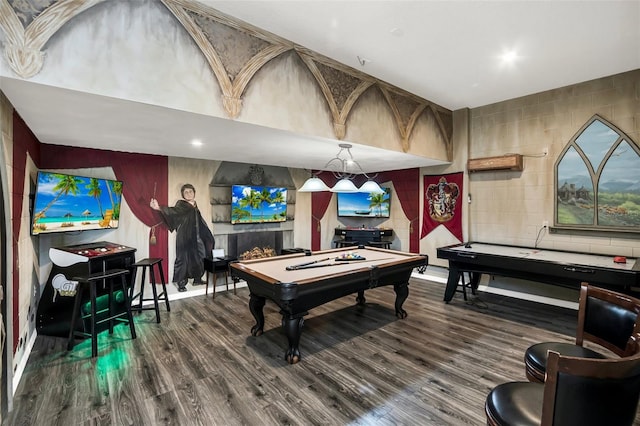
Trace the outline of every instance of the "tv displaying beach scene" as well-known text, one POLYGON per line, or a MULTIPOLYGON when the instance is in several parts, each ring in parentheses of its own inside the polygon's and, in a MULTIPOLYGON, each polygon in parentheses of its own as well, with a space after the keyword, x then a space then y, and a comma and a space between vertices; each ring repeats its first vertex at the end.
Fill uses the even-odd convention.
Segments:
POLYGON ((283 187, 249 186, 244 185, 232 185, 231 224, 261 223, 282 222, 286 221, 287 211, 287 189, 283 187))
POLYGON ((337 205, 339 217, 365 217, 390 218, 390 188, 381 188, 386 192, 382 193, 365 193, 361 192, 347 193, 337 193, 337 205))
POLYGON ((114 228, 119 227, 119 219, 122 196, 122 181, 80 176, 75 175, 40 171, 37 178, 32 217, 32 235, 51 233, 114 228))

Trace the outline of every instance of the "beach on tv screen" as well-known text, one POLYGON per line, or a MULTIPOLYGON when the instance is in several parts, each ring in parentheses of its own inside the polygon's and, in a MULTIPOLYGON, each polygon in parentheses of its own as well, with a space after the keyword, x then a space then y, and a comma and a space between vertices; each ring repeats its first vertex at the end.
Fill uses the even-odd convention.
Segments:
POLYGON ((250 186, 246 185, 232 185, 231 224, 282 222, 286 221, 287 205, 287 189, 282 187, 250 186))
POLYGON ((46 172, 38 172, 32 219, 32 234, 36 235, 46 233, 50 233, 115 228, 119 227, 119 220, 122 195, 122 182, 114 180, 95 178, 66 174, 46 172))
POLYGON ((386 192, 381 194, 356 192, 352 193, 337 193, 338 217, 373 217, 386 218, 390 217, 390 197, 389 188, 383 188, 386 192))

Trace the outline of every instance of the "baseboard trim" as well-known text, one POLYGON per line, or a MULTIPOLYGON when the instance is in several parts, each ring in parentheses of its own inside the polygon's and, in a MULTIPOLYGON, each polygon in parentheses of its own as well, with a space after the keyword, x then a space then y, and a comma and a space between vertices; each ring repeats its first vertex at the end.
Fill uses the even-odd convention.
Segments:
POLYGON ((12 395, 15 396, 21 377, 25 370, 31 353, 36 340, 38 334, 34 331, 31 336, 25 348, 23 356, 22 356, 19 364, 17 365, 12 377, 12 395))

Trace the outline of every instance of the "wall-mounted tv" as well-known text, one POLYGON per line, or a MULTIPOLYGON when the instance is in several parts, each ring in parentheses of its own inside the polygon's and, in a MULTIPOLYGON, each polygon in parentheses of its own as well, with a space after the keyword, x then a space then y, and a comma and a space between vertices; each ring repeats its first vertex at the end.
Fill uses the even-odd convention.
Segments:
POLYGON ((32 213, 32 235, 51 233, 114 228, 119 227, 119 220, 122 196, 122 181, 79 176, 67 174, 39 171, 37 176, 36 189, 32 213))
POLYGON ((231 224, 265 223, 282 222, 286 221, 287 195, 287 189, 283 187, 249 186, 242 185, 232 185, 231 224))
POLYGON ((382 193, 364 193, 360 192, 350 193, 337 193, 337 199, 338 217, 354 217, 363 218, 367 217, 376 218, 390 218, 390 188, 381 188, 386 192, 382 193))

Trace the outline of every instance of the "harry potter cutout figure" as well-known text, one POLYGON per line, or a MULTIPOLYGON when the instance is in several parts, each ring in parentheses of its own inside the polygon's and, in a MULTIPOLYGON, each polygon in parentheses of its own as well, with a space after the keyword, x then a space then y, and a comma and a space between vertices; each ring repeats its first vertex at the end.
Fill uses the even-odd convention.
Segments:
POLYGON ((182 292, 187 290, 186 286, 189 279, 193 279, 193 285, 203 284, 204 267, 203 258, 212 258, 212 250, 215 245, 215 240, 200 212, 195 201, 195 189, 193 185, 186 183, 181 188, 182 200, 178 200, 174 207, 160 206, 155 198, 151 199, 150 204, 151 208, 160 212, 170 231, 176 231, 176 257, 174 266, 173 281, 178 286, 178 290, 182 292))

